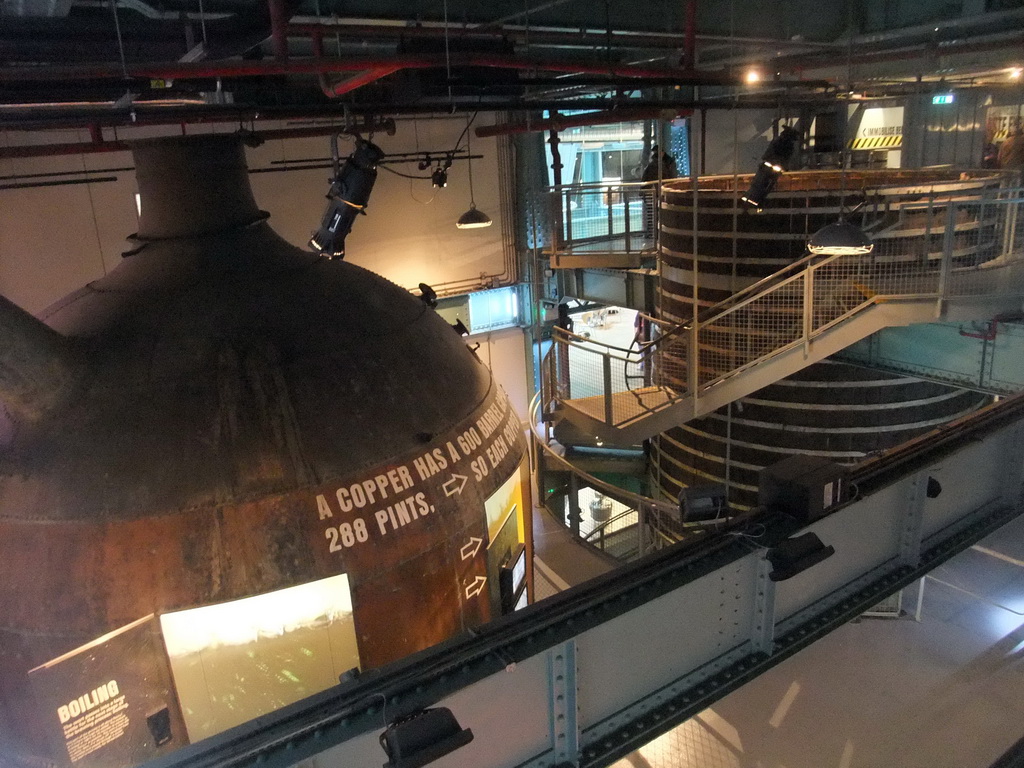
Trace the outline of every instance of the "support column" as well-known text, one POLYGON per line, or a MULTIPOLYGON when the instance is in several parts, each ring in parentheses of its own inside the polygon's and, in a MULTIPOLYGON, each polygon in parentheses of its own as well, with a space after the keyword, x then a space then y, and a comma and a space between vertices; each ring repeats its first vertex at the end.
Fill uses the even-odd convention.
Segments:
POLYGON ((549 650, 549 668, 551 731, 554 765, 578 765, 580 741, 577 694, 578 690, 576 660, 576 644, 574 639, 549 650))

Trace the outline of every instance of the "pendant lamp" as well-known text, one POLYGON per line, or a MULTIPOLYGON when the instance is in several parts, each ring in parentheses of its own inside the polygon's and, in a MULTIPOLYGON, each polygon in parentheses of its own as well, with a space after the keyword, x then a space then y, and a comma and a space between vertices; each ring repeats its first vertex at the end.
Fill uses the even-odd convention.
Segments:
POLYGON ((470 135, 467 124, 466 140, 467 138, 467 159, 469 174, 469 184, 471 200, 470 208, 457 220, 456 226, 461 229, 471 229, 489 227, 493 223, 490 217, 486 213, 476 208, 473 188, 472 165, 472 157, 470 135))
POLYGON ((807 248, 813 255, 857 255, 870 253, 874 249, 874 244, 866 233, 859 227, 840 218, 837 222, 825 226, 813 234, 808 243, 807 248))

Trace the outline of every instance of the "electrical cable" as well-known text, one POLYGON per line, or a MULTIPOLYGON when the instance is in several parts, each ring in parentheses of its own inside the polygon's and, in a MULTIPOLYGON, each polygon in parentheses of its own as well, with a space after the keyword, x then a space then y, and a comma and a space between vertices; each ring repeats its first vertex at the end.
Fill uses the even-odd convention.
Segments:
POLYGON ((393 169, 385 165, 378 165, 379 168, 401 177, 411 179, 417 179, 430 180, 432 176, 419 176, 403 173, 393 169))

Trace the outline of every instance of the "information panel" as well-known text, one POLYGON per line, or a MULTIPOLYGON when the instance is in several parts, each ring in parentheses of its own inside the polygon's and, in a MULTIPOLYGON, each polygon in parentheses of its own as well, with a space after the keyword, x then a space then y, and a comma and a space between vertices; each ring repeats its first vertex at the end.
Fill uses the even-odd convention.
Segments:
POLYGON ((54 745, 54 758, 61 763, 79 768, 122 768, 136 765, 189 743, 171 686, 169 669, 155 618, 150 616, 117 630, 30 671, 29 676, 41 710, 41 720, 54 745))

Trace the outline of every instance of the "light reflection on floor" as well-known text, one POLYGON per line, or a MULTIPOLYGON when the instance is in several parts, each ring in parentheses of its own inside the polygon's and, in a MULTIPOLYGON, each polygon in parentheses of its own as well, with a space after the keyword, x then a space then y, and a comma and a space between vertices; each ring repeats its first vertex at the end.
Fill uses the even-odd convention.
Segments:
MULTIPOLYGON (((991 551, 1024 561, 1024 520, 1017 520, 981 542, 987 551, 968 549, 933 573, 959 590, 931 580, 926 581, 922 619, 861 619, 848 624, 723 699, 704 712, 614 763, 612 768, 987 768, 1024 733, 1024 618, 998 606, 1019 610, 1024 598, 1024 565, 991 555, 991 551)), ((904 605, 915 603, 910 593, 904 605)))

